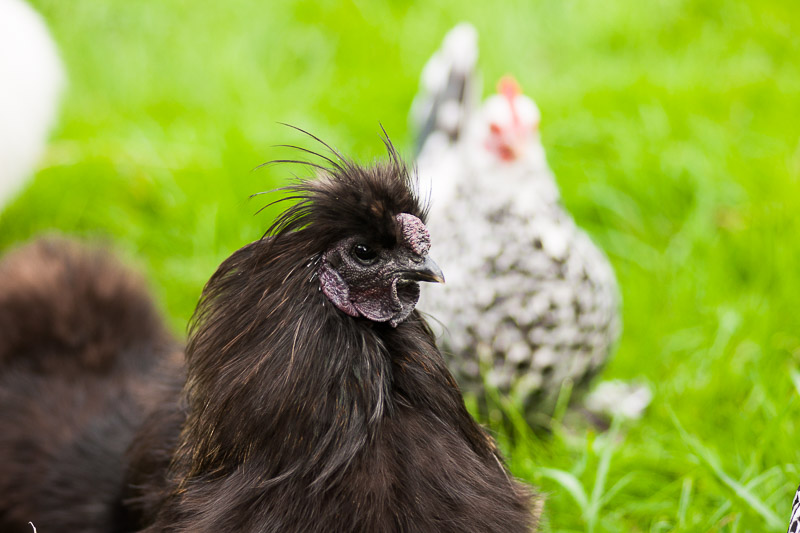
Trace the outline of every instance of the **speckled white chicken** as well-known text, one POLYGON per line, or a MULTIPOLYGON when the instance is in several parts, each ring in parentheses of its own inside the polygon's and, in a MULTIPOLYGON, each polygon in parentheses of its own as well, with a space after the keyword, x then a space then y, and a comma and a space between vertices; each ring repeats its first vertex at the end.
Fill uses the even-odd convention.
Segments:
POLYGON ((412 116, 422 133, 417 165, 422 184, 431 188, 430 230, 436 237, 436 255, 448 279, 443 291, 425 291, 420 307, 440 322, 440 343, 450 356, 450 366, 465 392, 482 396, 485 384, 496 387, 524 411, 530 421, 551 412, 564 382, 570 380, 580 391, 606 362, 618 338, 620 327, 618 286, 608 259, 578 226, 562 205, 554 175, 547 164, 539 132, 540 113, 535 103, 520 92, 519 86, 510 78, 501 79, 497 93, 478 105, 479 86, 475 72, 478 39, 473 27, 463 23, 452 30, 423 70, 421 90, 412 107, 412 116))

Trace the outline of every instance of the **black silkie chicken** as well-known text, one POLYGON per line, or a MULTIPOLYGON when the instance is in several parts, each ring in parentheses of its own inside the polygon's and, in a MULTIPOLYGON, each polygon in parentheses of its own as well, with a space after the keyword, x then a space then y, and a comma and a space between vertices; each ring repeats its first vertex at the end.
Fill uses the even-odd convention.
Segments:
POLYGON ((180 347, 168 336, 141 283, 104 254, 65 241, 38 241, 6 257, 0 267, 0 531, 30 531, 29 520, 42 532, 520 532, 535 529, 540 502, 509 474, 493 441, 469 415, 425 321, 414 308, 419 296, 418 281, 442 281, 442 274, 428 255, 430 240, 408 170, 388 142, 389 162, 364 168, 338 156, 318 177, 289 188, 296 203, 282 214, 265 237, 238 250, 220 266, 205 287, 191 327, 184 363, 180 347))

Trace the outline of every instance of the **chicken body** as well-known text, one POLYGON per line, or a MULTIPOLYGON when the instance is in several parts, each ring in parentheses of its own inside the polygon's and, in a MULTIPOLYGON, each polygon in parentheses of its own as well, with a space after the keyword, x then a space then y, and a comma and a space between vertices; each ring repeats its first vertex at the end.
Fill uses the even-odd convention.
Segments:
POLYGON ((126 465, 124 455, 147 412, 153 408, 152 385, 162 373, 174 373, 181 367, 178 347, 166 332, 141 281, 104 252, 89 250, 67 240, 43 239, 11 253, 0 262, 0 465, 0 532, 31 532, 30 521, 41 531, 94 533, 128 531, 122 497, 126 465))

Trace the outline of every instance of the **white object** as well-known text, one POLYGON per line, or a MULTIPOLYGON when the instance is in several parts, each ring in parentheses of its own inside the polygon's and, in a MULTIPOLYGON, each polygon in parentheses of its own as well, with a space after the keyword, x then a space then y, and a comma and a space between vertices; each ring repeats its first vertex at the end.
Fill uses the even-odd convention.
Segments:
POLYGON ((652 391, 647 385, 640 383, 629 383, 618 380, 600 382, 587 397, 585 401, 586 408, 593 413, 633 420, 640 419, 652 399, 652 391))
POLYGON ((56 46, 42 17, 30 6, 22 0, 0 0, 0 207, 18 191, 26 180, 32 176, 36 164, 44 150, 50 130, 54 123, 58 106, 59 95, 64 84, 65 76, 56 46))

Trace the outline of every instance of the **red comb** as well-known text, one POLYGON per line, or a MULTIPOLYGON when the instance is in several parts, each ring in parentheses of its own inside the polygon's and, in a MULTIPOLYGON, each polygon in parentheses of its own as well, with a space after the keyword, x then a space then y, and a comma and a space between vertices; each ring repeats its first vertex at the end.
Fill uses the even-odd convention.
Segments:
POLYGON ((514 77, 510 75, 505 75, 497 82, 497 92, 503 95, 510 100, 521 93, 521 89, 520 86, 514 77))

